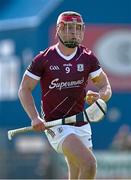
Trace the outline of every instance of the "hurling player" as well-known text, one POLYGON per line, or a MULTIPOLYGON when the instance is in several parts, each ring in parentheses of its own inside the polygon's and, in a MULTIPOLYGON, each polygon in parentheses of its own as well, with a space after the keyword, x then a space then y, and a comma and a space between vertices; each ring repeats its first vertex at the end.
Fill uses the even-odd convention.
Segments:
POLYGON ((112 93, 109 81, 106 74, 103 70, 96 56, 87 48, 81 45, 84 35, 85 26, 82 17, 78 12, 68 11, 60 14, 57 20, 56 27, 56 34, 58 41, 57 43, 40 52, 33 60, 24 73, 22 81, 20 85, 18 94, 21 102, 26 112, 29 116, 34 130, 39 131, 45 131, 47 137, 52 147, 59 153, 63 154, 67 162, 69 173, 69 179, 94 179, 96 174, 96 160, 91 149, 92 149, 91 131, 90 122, 55 126, 46 130, 43 120, 47 122, 62 118, 63 119, 70 116, 75 115, 77 119, 83 118, 83 114, 80 116, 77 115, 84 110, 85 98, 87 103, 91 104, 99 98, 103 99, 104 101, 108 101, 110 98, 112 93), (38 83, 40 81, 41 90, 40 94, 41 98, 41 117, 36 108, 32 92, 38 83), (95 92, 90 90, 86 92, 88 88, 88 81, 90 78, 99 91, 95 92))

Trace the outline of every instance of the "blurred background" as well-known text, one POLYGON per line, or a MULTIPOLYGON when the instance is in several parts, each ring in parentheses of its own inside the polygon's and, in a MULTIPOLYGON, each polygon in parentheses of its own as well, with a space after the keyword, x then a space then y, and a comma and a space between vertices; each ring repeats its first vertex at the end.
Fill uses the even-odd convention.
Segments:
MULTIPOLYGON (((131 178, 131 0, 112 0, 108 1, 102 0, 70 0, 0 0, 0 179, 60 179, 67 178, 67 168, 62 156, 58 154, 51 148, 46 139, 44 134, 36 133, 28 133, 17 136, 11 141, 8 140, 7 135, 8 130, 30 125, 30 121, 19 102, 17 94, 18 88, 23 74, 26 68, 37 53, 55 42, 55 24, 58 16, 62 11, 72 10, 81 13, 84 19, 86 26, 85 38, 83 43, 95 53, 108 76, 112 86, 113 94, 111 99, 108 104, 108 112, 104 120, 98 123, 91 124, 93 133, 93 140, 94 150, 98 163, 98 167, 97 178, 104 179, 110 178, 115 179, 121 179, 131 178)), ((39 112, 40 106, 39 85, 33 93, 39 112)), ((90 85, 90 88, 95 88, 90 85)))

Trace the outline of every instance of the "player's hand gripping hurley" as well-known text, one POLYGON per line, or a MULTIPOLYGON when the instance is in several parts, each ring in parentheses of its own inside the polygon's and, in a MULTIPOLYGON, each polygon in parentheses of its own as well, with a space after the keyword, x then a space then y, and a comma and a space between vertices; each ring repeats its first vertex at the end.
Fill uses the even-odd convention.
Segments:
MULTIPOLYGON (((81 121, 81 122, 85 121, 83 122, 97 122, 103 119, 104 115, 105 115, 107 110, 107 106, 105 102, 101 99, 99 99, 96 101, 91 105, 83 111, 84 116, 83 120, 78 120, 76 119, 76 115, 71 116, 63 119, 53 120, 55 121, 45 122, 43 119, 44 126, 50 128, 48 127, 52 127, 54 126, 67 124, 79 122, 81 121)), ((10 141, 13 137, 14 136, 21 133, 32 131, 34 130, 32 126, 27 126, 29 127, 17 128, 19 129, 9 130, 8 133, 8 138, 10 141)))

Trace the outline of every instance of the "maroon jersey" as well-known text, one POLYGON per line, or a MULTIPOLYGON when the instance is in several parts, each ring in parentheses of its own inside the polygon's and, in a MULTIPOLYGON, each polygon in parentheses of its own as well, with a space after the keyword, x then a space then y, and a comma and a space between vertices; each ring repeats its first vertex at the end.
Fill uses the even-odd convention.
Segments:
POLYGON ((83 111, 84 105, 84 100, 86 93, 86 88, 88 81, 89 75, 92 78, 98 75, 102 71, 99 63, 97 59, 91 52, 91 51, 82 46, 78 46, 76 53, 72 56, 70 60, 65 59, 60 53, 58 49, 57 44, 48 48, 36 56, 29 67, 27 69, 26 74, 35 79, 40 81, 42 96, 42 110, 44 113, 44 117, 46 121, 51 121, 56 119, 63 118, 76 114, 83 111))

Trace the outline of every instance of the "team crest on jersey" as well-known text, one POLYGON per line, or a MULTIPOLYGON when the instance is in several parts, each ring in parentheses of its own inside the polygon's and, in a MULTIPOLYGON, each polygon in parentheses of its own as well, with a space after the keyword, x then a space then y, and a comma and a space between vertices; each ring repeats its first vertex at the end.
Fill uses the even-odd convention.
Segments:
POLYGON ((77 71, 81 72, 84 71, 84 64, 77 64, 77 71))

